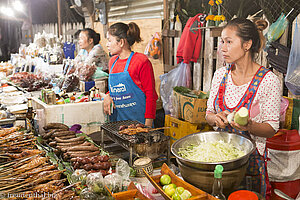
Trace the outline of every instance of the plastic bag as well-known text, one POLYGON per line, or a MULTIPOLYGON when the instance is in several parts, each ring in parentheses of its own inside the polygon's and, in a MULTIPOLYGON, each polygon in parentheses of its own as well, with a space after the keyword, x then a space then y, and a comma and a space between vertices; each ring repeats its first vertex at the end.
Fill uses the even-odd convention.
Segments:
POLYGON ((73 74, 72 74, 70 75, 69 75, 66 77, 62 87, 62 90, 65 90, 67 92, 71 92, 75 89, 79 82, 79 79, 77 75, 73 74))
POLYGON ((158 32, 156 32, 153 36, 152 38, 147 45, 145 49, 144 54, 154 59, 158 59, 160 58, 161 50, 161 40, 160 36, 158 32))
POLYGON ((280 37, 284 32, 288 24, 288 22, 284 13, 281 13, 280 17, 275 21, 277 22, 272 23, 272 24, 269 29, 266 35, 267 41, 267 48, 271 42, 275 41, 280 38, 280 37))
POLYGON ((93 76, 96 70, 96 66, 94 65, 89 65, 85 64, 81 66, 76 69, 76 73, 78 74, 80 80, 83 81, 90 81, 92 80, 92 76, 93 76))
POLYGON ((105 176, 104 181, 105 184, 112 193, 117 193, 122 191, 123 187, 123 180, 121 176, 115 173, 110 175, 105 176))
POLYGON ((170 114, 170 106, 172 101, 171 97, 172 97, 173 88, 176 86, 183 86, 189 88, 191 87, 191 70, 190 72, 191 67, 190 64, 188 64, 181 62, 177 68, 173 69, 167 73, 160 76, 161 81, 160 90, 161 98, 163 102, 163 107, 165 111, 165 114, 170 114))
POLYGON ((119 159, 116 164, 116 173, 120 175, 124 180, 128 180, 130 175, 130 168, 128 164, 125 160, 121 159, 119 159))
POLYGON ((104 184, 104 180, 102 174, 99 172, 95 173, 90 173, 86 178, 86 184, 91 192, 99 194, 104 194, 106 192, 104 184))
POLYGON ((294 37, 292 43, 291 49, 289 57, 287 72, 287 74, 285 78, 285 83, 288 89, 295 95, 300 95, 300 49, 300 34, 298 24, 296 20, 295 30, 294 33, 294 37))

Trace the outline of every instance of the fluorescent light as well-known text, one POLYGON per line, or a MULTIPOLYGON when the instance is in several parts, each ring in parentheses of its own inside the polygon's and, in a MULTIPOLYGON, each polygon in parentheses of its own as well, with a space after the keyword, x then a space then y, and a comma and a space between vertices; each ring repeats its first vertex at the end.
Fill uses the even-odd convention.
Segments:
POLYGON ((17 0, 18 1, 13 2, 13 8, 18 11, 22 11, 20 12, 24 11, 24 7, 22 3, 21 2, 17 0))
POLYGON ((11 17, 14 16, 14 12, 12 8, 8 7, 3 7, 2 6, 1 11, 3 14, 11 17))

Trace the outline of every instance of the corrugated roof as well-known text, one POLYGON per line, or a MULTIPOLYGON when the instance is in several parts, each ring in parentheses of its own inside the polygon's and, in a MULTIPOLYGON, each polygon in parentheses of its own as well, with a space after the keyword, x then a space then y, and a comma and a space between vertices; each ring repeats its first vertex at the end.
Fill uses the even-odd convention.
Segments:
MULTIPOLYGON (((163 0, 110 0, 108 3, 108 21, 123 21, 140 19, 155 18, 162 18, 163 20, 163 0)), ((172 6, 172 2, 175 2, 175 0, 172 0, 168 2, 171 2, 170 6, 172 6)))

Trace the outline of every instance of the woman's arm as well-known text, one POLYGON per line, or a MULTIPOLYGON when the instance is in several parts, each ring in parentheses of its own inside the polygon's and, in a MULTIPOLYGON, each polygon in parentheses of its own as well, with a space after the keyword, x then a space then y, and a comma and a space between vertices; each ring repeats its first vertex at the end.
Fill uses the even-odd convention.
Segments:
POLYGON ((232 122, 230 123, 232 127, 242 131, 247 131, 251 133, 253 135, 261 137, 269 138, 273 136, 276 132, 272 127, 270 124, 266 123, 258 123, 253 121, 249 119, 248 124, 245 126, 241 126, 238 124, 234 122, 232 122))
POLYGON ((155 89, 155 81, 153 69, 151 62, 148 59, 144 62, 139 74, 140 78, 141 84, 142 89, 145 94, 146 98, 145 118, 146 120, 149 119, 155 119, 156 111, 156 102, 158 98, 158 96, 155 89))
POLYGON ((154 120, 152 119, 146 118, 145 121, 145 126, 148 127, 152 127, 153 123, 154 120))

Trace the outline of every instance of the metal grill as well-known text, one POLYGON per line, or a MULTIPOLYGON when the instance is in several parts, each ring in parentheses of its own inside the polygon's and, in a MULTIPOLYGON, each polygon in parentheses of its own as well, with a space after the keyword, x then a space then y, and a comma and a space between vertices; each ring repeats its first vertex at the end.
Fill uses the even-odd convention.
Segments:
MULTIPOLYGON (((153 159, 158 157, 165 152, 167 153, 167 159, 169 164, 170 160, 170 144, 169 137, 164 135, 164 133, 159 131, 153 131, 142 133, 138 133, 134 135, 119 134, 119 127, 123 125, 139 124, 140 122, 136 121, 126 120, 124 121, 112 122, 101 125, 102 133, 107 135, 111 140, 117 143, 127 150, 128 150, 130 154, 129 163, 132 167, 133 152, 139 156, 147 156, 153 159)), ((103 139, 102 141, 103 144, 103 139)), ((102 137, 103 138, 103 134, 102 137)))
POLYGON ((156 143, 161 141, 165 141, 169 139, 169 138, 159 131, 153 131, 142 133, 138 133, 133 135, 119 134, 119 127, 125 125, 130 126, 128 125, 135 124, 140 124, 140 122, 136 121, 128 120, 124 120, 126 121, 119 121, 115 122, 107 123, 101 126, 101 127, 110 138, 115 141, 116 140, 126 147, 128 148, 129 147, 134 144, 140 144, 142 143, 151 145, 152 143, 156 143))

